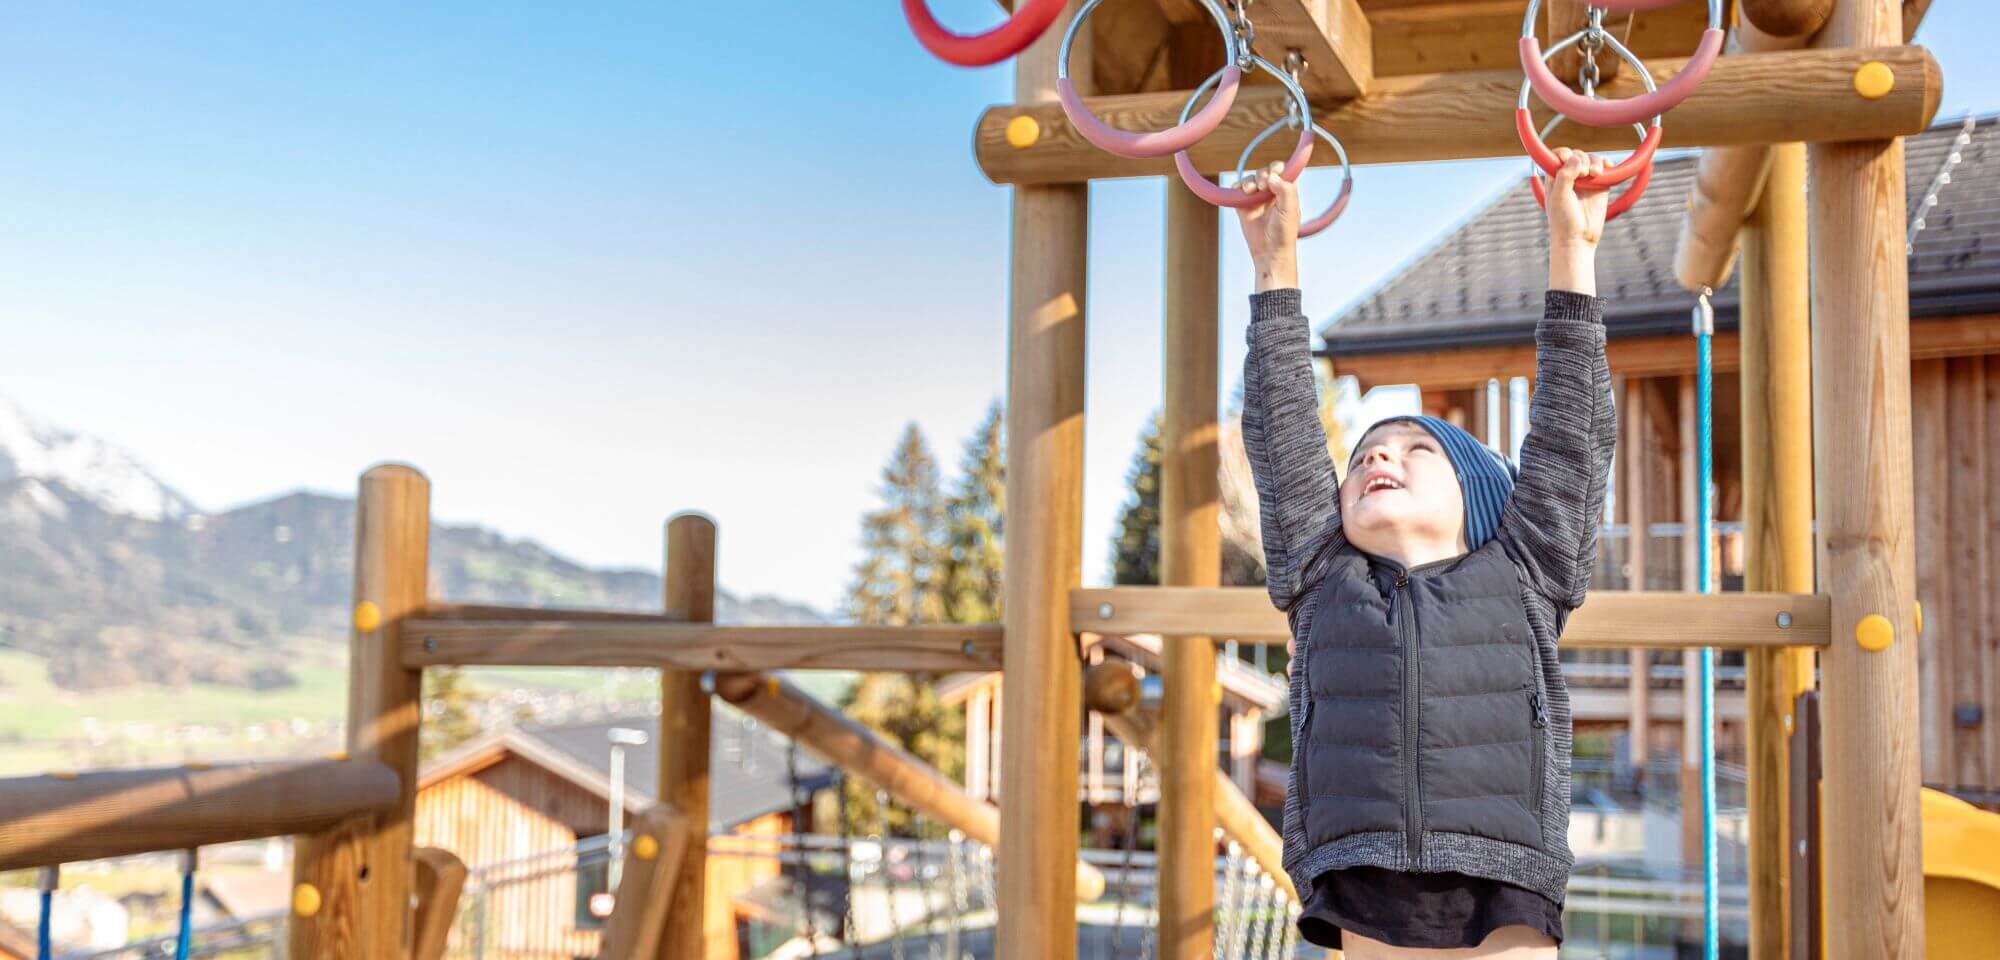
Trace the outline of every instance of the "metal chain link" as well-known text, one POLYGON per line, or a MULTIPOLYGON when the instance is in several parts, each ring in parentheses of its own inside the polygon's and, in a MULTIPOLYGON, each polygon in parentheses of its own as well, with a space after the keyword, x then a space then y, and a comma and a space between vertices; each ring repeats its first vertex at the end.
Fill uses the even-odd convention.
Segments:
POLYGON ((1255 0, 1233 0, 1233 27, 1237 42, 1238 64, 1240 69, 1247 71, 1252 68, 1251 58, 1254 53, 1253 48, 1256 36, 1255 27, 1247 12, 1247 8, 1253 4, 1255 0))

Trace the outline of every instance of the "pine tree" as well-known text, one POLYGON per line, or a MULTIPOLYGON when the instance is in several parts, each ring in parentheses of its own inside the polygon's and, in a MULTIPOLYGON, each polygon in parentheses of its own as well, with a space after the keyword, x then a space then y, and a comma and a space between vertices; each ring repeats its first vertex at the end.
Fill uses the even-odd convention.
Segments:
POLYGON ((1132 497, 1119 512, 1114 539, 1112 579, 1116 585, 1153 585, 1159 583, 1160 492, 1162 451, 1161 447, 1162 417, 1156 413, 1142 432, 1139 451, 1135 455, 1127 478, 1132 497))
POLYGON ((882 507, 863 516, 863 559, 856 567, 848 601, 849 613, 856 623, 878 625, 906 625, 944 621, 943 573, 945 514, 937 465, 918 427, 910 423, 882 475, 882 507))
POLYGON ((422 697, 423 722, 419 730, 421 759, 432 759, 479 735, 481 727, 473 713, 474 704, 482 698, 460 667, 425 670, 422 697))
POLYGON ((1005 508, 1004 419, 1002 405, 996 400, 965 445, 960 464, 961 476, 947 506, 948 547, 945 561, 944 590, 945 619, 951 623, 982 624, 1000 621, 1004 516, 1005 508))

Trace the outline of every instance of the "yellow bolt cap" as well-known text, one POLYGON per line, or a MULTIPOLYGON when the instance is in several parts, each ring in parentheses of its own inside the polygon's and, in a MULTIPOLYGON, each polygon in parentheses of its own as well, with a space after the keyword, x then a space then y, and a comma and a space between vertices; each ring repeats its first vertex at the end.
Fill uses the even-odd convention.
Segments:
POLYGON ((1005 136, 1009 145, 1018 149, 1030 147, 1039 141, 1040 131, 1038 122, 1031 116, 1021 115, 1010 119, 1005 128, 1005 136))
POLYGON ((1859 68, 1854 75, 1853 84, 1857 93, 1865 99, 1874 100, 1887 96, 1894 89, 1896 80, 1893 70, 1886 64, 1880 61, 1870 61, 1859 68))
POLYGON ((1860 619, 1855 628, 1857 644, 1863 649, 1870 652, 1880 652, 1889 648, 1894 640, 1894 627, 1886 617, 1878 614, 1870 614, 1860 619))
POLYGON ((296 886, 292 898, 292 908, 295 914, 304 917, 314 916, 319 910, 322 904, 322 896, 315 886, 309 883, 301 883, 296 886))
POLYGON ((1914 628, 1920 635, 1923 631, 1923 610, 1921 602, 1918 600, 1915 604, 1915 614, 1914 628))
POLYGON ((641 861, 651 861, 659 854, 659 841, 650 834, 641 834, 632 841, 632 854, 641 861))
POLYGON ((356 630, 363 633, 375 631, 381 626, 382 618, 380 608, 371 601, 362 601, 356 604, 353 614, 353 623, 356 630))

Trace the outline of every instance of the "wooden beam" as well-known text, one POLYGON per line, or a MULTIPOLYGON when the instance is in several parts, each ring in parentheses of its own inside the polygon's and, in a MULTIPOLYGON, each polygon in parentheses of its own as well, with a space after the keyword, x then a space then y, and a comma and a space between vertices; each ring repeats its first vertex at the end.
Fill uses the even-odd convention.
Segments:
MULTIPOLYGON (((1913 531, 1909 296, 1906 251, 1905 153, 1900 139, 1814 144, 1809 153, 1815 502, 1818 508, 1819 590, 1831 599, 1832 643, 1822 660, 1825 798, 1826 867, 1827 957, 1914 960, 1925 954, 1919 791, 1921 783, 1913 531)), ((1823 48, 1864 47, 1896 42, 1904 35, 1898 0, 1843 0, 1814 43, 1823 48)))
POLYGON ((1373 34, 1369 20, 1356 0, 1265 0, 1248 11, 1256 30, 1256 48, 1281 68, 1288 50, 1298 50, 1305 59, 1308 67, 1299 80, 1310 99, 1347 99, 1365 95, 1374 79, 1373 34))
POLYGON ((356 956, 401 957, 409 951, 414 846, 412 829, 417 781, 421 674, 399 661, 399 642, 406 618, 423 609, 427 598, 429 481, 413 467, 387 463, 363 474, 357 500, 347 739, 349 756, 385 765, 400 781, 397 802, 364 825, 350 820, 344 828, 299 847, 293 858, 296 881, 319 884, 321 905, 311 919, 296 918, 290 925, 291 957, 356 956))
POLYGON ((904 627, 846 626, 723 626, 680 622, 667 618, 629 621, 571 620, 565 611, 539 611, 544 619, 494 620, 413 620, 404 634, 400 652, 406 665, 659 667, 676 671, 818 669, 938 672, 993 670, 1001 665, 1001 628, 996 625, 935 625, 904 627))
MULTIPOLYGON (((1077 942, 1075 869, 1080 843, 1076 822, 1082 713, 1079 657, 1068 615, 1068 593, 1081 583, 1084 404, 1089 203, 1086 185, 1021 186, 1014 191, 1011 218, 1005 496, 1011 516, 1033 520, 1010 525, 1004 543, 1004 668, 1010 682, 1000 724, 1001 788, 1007 801, 1001 813, 995 951, 997 960, 1037 960, 1074 954, 1077 942)), ((1053 87, 1056 49, 1073 6, 1015 61, 1015 101, 1027 108, 1060 110, 1053 87)), ((1087 67, 1071 79, 1086 93, 1095 89, 1087 67)))
MULTIPOLYGON (((1628 590, 1639 592, 1648 590, 1647 533, 1649 527, 1646 488, 1650 471, 1647 459, 1648 417, 1644 400, 1646 380, 1631 373, 1625 373, 1621 415, 1625 430, 1624 449, 1616 455, 1626 480, 1619 497, 1628 531, 1628 590)), ((1637 646, 1628 652, 1628 761, 1635 783, 1644 781, 1650 759, 1652 711, 1651 649, 1637 646)))
MULTIPOLYGON (((1827 597, 1804 594, 1768 593, 1726 593, 1704 596, 1670 592, 1596 591, 1569 619, 1561 644, 1581 648, 1625 648, 1637 646, 1683 649, 1711 646, 1721 649, 1751 649, 1765 647, 1826 647, 1829 642, 1827 597)), ((1289 635, 1287 622, 1260 587, 1213 588, 1115 587, 1072 590, 1070 617, 1077 629, 1102 634, 1212 635, 1250 643, 1283 643, 1289 635)))
MULTIPOLYGON (((663 669, 659 741, 658 804, 685 819, 704 841, 691 843, 679 860, 678 875, 667 891, 655 891, 651 896, 670 896, 675 904, 660 932, 658 950, 649 956, 664 960, 702 960, 709 955, 706 899, 706 838, 710 815, 711 702, 697 670, 663 669)), ((716 527, 712 518, 688 511, 671 517, 665 526, 663 606, 667 615, 692 624, 711 624, 714 618, 716 527)))
POLYGON ((1771 36, 1782 38, 1795 38, 1801 46, 1827 23, 1835 4, 1834 0, 1738 0, 1742 21, 1771 36))
MULTIPOLYGON (((933 820, 960 831, 974 841, 998 848, 1001 840, 1001 813, 993 805, 973 798, 953 780, 868 727, 825 705, 780 679, 769 674, 716 674, 715 694, 773 730, 800 743, 847 772, 870 783, 933 820)), ((1081 900, 1094 900, 1103 894, 1104 878, 1096 868, 1079 861, 1075 865, 1075 887, 1081 900)))
POLYGON ((677 880, 690 853, 698 846, 697 837, 705 839, 706 830, 665 804, 658 804, 641 813, 633 823, 632 836, 626 847, 627 866, 623 869, 612 912, 606 922, 600 955, 607 960, 650 960, 669 948, 666 938, 672 916, 692 916, 698 923, 701 913, 678 898, 677 880))
MULTIPOLYGON (((1513 0, 1361 0, 1373 28, 1376 76, 1385 77, 1491 69, 1518 69, 1518 43, 1525 3, 1513 0)), ((1683 3, 1628 18, 1613 13, 1606 22, 1617 25, 1622 40, 1645 60, 1685 55, 1695 47, 1706 25, 1706 9, 1699 3, 1683 3)), ((1549 49, 1546 20, 1543 26, 1544 49, 1549 49)), ((1574 77, 1575 64, 1558 76, 1574 77)))
MULTIPOLYGON (((1214 819, 1226 835, 1238 841, 1247 853, 1278 885, 1292 902, 1298 902, 1298 893, 1282 863, 1282 838, 1251 800, 1224 771, 1217 769, 1213 771, 1214 785, 1212 793, 1214 819)), ((1105 714, 1105 722, 1112 733, 1128 745, 1157 757, 1158 721, 1146 711, 1136 710, 1121 714, 1105 714)))
POLYGON ((467 867, 459 857, 444 848, 422 847, 414 851, 416 901, 413 929, 412 960, 442 960, 456 919, 456 910, 468 873, 467 867))
MULTIPOLYGON (((1764 194, 1743 228, 1740 394, 1746 551, 1745 590, 1803 592, 1813 587, 1811 369, 1804 146, 1790 143, 1771 148, 1772 162, 1764 194)), ((1793 877, 1786 839, 1790 834, 1790 747, 1797 696, 1813 685, 1813 653, 1807 649, 1751 650, 1746 657, 1750 916, 1751 952, 1754 957, 1788 958, 1796 932, 1787 923, 1793 877)))
MULTIPOLYGON (((1675 260, 1676 277, 1684 288, 1695 292, 1705 285, 1718 290, 1726 283, 1736 254, 1740 226, 1756 204, 1770 160, 1770 147, 1764 144, 1713 148, 1704 152, 1698 163, 1695 180, 1690 189, 1688 215, 1684 218, 1675 260)), ((1791 36, 1767 33, 1747 21, 1739 24, 1731 33, 1731 55, 1798 49, 1806 45, 1809 35, 1791 36)))
MULTIPOLYGON (((1386 385, 1415 384, 1428 394, 1468 388, 1496 377, 1531 375, 1535 358, 1532 343, 1466 349, 1358 355, 1338 354, 1332 358, 1335 374, 1356 376, 1364 391, 1386 385)), ((2000 353, 2000 315, 1977 314, 1958 317, 1914 320, 1910 325, 1910 352, 1913 360, 2000 353)), ((1606 346, 1611 368, 1631 377, 1677 376, 1694 370, 1694 345, 1689 335, 1675 335, 1613 338, 1606 346)), ((1718 332, 1712 342, 1714 370, 1719 374, 1737 371, 1741 345, 1736 331, 1718 332)))
MULTIPOLYGON (((1166 185, 1166 263, 1160 501, 1160 582, 1175 587, 1212 588, 1220 586, 1220 505, 1218 443, 1219 210, 1177 184, 1166 185)), ((1214 954, 1214 791, 1217 749, 1216 658, 1212 637, 1188 637, 1162 650, 1162 731, 1153 757, 1161 772, 1158 817, 1158 943, 1161 960, 1206 960, 1214 954)), ((1303 16, 1304 4, 1282 2, 1258 6, 1259 37, 1280 11, 1303 16)))
POLYGON ((1137 665, 1125 660, 1113 659, 1095 664, 1085 671, 1083 681, 1083 699, 1087 709, 1104 713, 1122 713, 1137 706, 1141 698, 1141 670, 1137 665))
POLYGON ((399 796, 399 779, 385 764, 362 760, 316 760, 56 774, 0 780, 0 871, 14 870, 326 830, 349 818, 393 809, 399 796))
MULTIPOLYGON (((1922 47, 1885 45, 1863 50, 1811 50, 1723 57, 1700 89, 1675 110, 1666 134, 1668 146, 1683 147, 1900 136, 1924 131, 1936 111, 1943 83, 1937 61, 1922 47), (1893 72, 1894 90, 1876 101, 1853 94, 1853 75, 1863 64, 1880 61, 1893 72)), ((1315 109, 1316 119, 1344 142, 1355 163, 1385 163, 1518 155, 1521 149, 1512 120, 1521 76, 1517 69, 1378 79, 1365 97, 1315 109)), ((1168 174, 1172 159, 1130 160, 1107 154, 1079 137, 1057 104, 1020 103, 989 108, 979 119, 974 147, 980 168, 994 183, 1045 184, 1168 174), (1026 147, 1011 146, 1005 131, 1009 122, 1020 115, 1035 119, 1039 136, 1026 147)), ((1252 86, 1241 89, 1227 120, 1192 149, 1190 157, 1204 173, 1232 169, 1248 139, 1288 111, 1287 96, 1280 87, 1252 86)), ((1092 111, 1118 126, 1130 129, 1163 129, 1177 121, 1187 94, 1174 91, 1087 98, 1092 111)), ((1629 148, 1630 130, 1577 127, 1571 131, 1577 146, 1605 150, 1629 148)), ((1627 75, 1607 85, 1606 96, 1626 97, 1642 88, 1627 75)), ((1273 137, 1252 162, 1279 160, 1285 152, 1273 137)), ((1685 66, 1683 58, 1655 62, 1655 73, 1663 79, 1685 66)), ((1331 150, 1314 151, 1313 164, 1336 164, 1331 150)))

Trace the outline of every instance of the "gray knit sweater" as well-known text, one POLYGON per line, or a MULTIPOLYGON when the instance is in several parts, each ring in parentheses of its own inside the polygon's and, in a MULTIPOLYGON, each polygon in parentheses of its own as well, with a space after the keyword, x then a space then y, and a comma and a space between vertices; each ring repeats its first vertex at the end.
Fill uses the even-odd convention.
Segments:
POLYGON ((1537 368, 1520 476, 1493 542, 1460 564, 1486 571, 1445 574, 1486 579, 1464 594, 1493 591, 1494 571, 1510 569, 1501 596, 1451 598, 1448 576, 1409 571, 1392 586, 1381 578, 1381 560, 1361 554, 1342 535, 1336 474, 1319 416, 1308 329, 1297 289, 1254 294, 1245 371, 1244 440, 1257 489, 1270 597, 1288 617, 1297 647, 1290 692, 1294 759, 1284 818, 1285 864, 1299 890, 1327 870, 1364 865, 1409 872, 1456 872, 1516 884, 1561 904, 1573 857, 1566 844, 1570 789, 1571 716, 1555 643, 1568 615, 1583 601, 1595 559, 1597 531, 1617 427, 1605 354, 1601 299, 1551 290, 1536 332, 1537 368), (1522 691, 1534 699, 1533 750, 1486 744, 1430 746, 1451 733, 1424 725, 1447 723, 1450 707, 1498 693, 1432 689, 1455 655, 1469 666, 1474 648, 1512 648, 1522 691), (1375 642, 1354 637, 1371 631, 1389 639, 1359 652, 1389 655, 1384 684, 1402 683, 1409 699, 1365 696, 1358 660, 1336 646, 1375 642), (1539 760, 1532 789, 1483 790, 1466 777, 1492 777, 1493 756, 1516 756, 1510 779, 1527 783, 1518 767, 1539 760), (1455 796, 1512 796, 1509 822, 1488 824, 1455 796), (1370 809, 1370 797, 1392 813, 1381 824, 1354 826, 1354 811, 1370 809), (1479 750, 1487 770, 1452 769, 1461 749, 1479 750), (1368 773, 1403 757, 1408 781, 1368 773), (1365 702, 1372 700, 1401 727, 1376 723, 1365 702), (1325 597, 1350 610, 1318 617, 1325 597), (1386 729, 1401 729, 1408 745, 1392 742, 1386 729), (1445 815, 1470 809, 1471 820, 1445 815))

